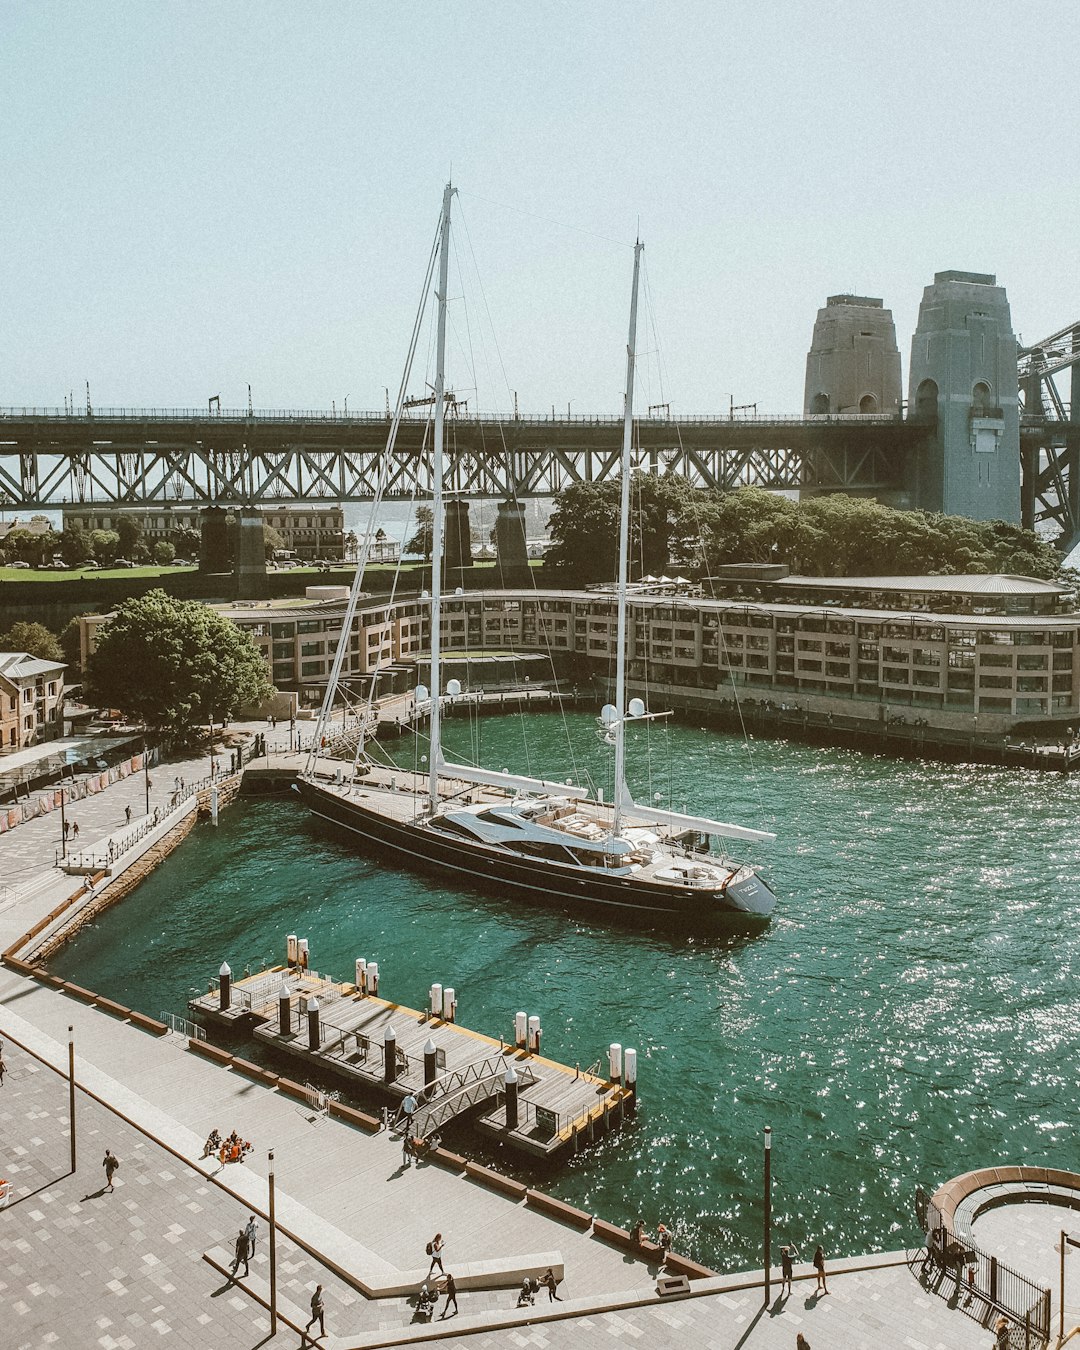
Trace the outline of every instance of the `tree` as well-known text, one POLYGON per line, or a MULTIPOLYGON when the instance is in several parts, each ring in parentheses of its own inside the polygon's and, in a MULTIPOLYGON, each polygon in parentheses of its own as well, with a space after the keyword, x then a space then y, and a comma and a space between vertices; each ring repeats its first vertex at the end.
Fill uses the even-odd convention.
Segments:
POLYGON ((285 547, 283 537, 278 530, 264 522, 262 527, 263 533, 264 554, 267 561, 271 560, 277 550, 281 550, 285 547))
POLYGON ((196 601, 181 601, 158 589, 123 603, 99 632, 97 648, 89 660, 89 696, 103 706, 114 707, 181 742, 191 739, 197 726, 230 720, 241 708, 261 705, 272 693, 262 656, 251 637, 214 609, 196 601))
POLYGON ((142 525, 138 518, 129 514, 122 514, 118 517, 116 531, 119 542, 119 556, 136 561, 136 552, 143 539, 143 530, 142 525))
POLYGON ((432 552, 434 516, 431 508, 425 505, 420 505, 416 510, 415 517, 418 528, 414 535, 405 546, 405 553, 422 556, 425 562, 430 561, 432 552))
POLYGON ((72 520, 62 531, 60 537, 60 552, 64 562, 68 567, 75 568, 83 566, 91 557, 93 552, 90 535, 80 520, 72 520))
POLYGON ((73 672, 81 675, 82 671, 81 646, 81 628, 78 616, 74 616, 59 633, 59 643, 63 653, 63 658, 73 672))
POLYGON ((182 524, 173 530, 170 537, 176 551, 176 556, 192 559, 198 558, 201 544, 201 532, 190 524, 182 524))
POLYGON ((173 563, 176 555, 176 548, 170 541, 160 540, 153 545, 153 561, 160 566, 167 566, 173 563))
MULTIPOLYGON (((620 485, 616 480, 597 484, 573 484, 560 495, 548 525, 552 543, 545 555, 544 566, 585 581, 613 580, 617 569, 620 485)), ((694 550, 694 540, 698 529, 694 508, 701 494, 679 476, 659 476, 635 472, 630 485, 629 571, 633 577, 665 572, 674 553, 680 562, 694 550)))
MULTIPOLYGON (((344 539, 344 552, 346 560, 352 561, 356 561, 358 556, 359 541, 355 531, 351 530, 346 535, 344 539)), ((381 530, 377 532, 377 538, 383 533, 381 530)))
POLYGON ((116 531, 98 529, 91 532, 90 539, 94 559, 103 566, 107 566, 112 563, 118 553, 119 547, 119 535, 116 531))
POLYGON ((7 632, 0 635, 0 650, 11 652, 25 652, 40 659, 54 661, 65 661, 65 656, 57 637, 46 627, 40 623, 20 621, 13 624, 7 632))

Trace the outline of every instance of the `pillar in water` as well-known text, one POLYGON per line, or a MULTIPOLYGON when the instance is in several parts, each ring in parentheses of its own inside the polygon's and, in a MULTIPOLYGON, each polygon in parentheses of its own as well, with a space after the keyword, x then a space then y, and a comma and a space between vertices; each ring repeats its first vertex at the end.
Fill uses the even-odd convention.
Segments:
POLYGON ((898 413, 902 392, 901 363, 892 314, 879 298, 843 294, 828 297, 826 306, 818 311, 811 347, 807 356, 804 409, 807 414, 898 413))
POLYGON ((524 504, 509 498, 499 503, 494 530, 494 540, 497 558, 497 567, 500 584, 511 587, 522 584, 528 579, 528 561, 524 504))
POLYGON ((974 518, 1020 524, 1020 465, 1017 348, 1006 292, 991 274, 950 271, 937 273, 932 285, 925 287, 912 347, 909 375, 909 416, 921 419, 930 429, 924 446, 909 467, 909 485, 916 507, 974 518))
POLYGON ((239 599, 262 599, 268 596, 268 587, 262 515, 248 507, 238 513, 235 560, 236 592, 239 599))

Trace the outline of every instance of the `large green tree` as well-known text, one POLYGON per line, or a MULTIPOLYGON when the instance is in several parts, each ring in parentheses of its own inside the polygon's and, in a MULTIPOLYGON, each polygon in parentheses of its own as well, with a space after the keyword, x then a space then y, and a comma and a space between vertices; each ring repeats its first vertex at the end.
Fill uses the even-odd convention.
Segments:
MULTIPOLYGON (((614 580, 618 554, 620 485, 616 480, 597 484, 585 483, 572 485, 560 495, 549 522, 551 545, 545 555, 545 567, 585 582, 614 580)), ((670 564, 685 565, 693 554, 697 523, 695 504, 702 494, 679 477, 634 473, 630 486, 630 528, 629 551, 631 577, 666 572, 670 564)))
POLYGON ((251 637, 215 610, 199 602, 174 599, 159 589, 123 603, 98 634, 97 648, 89 660, 89 697, 104 706, 114 707, 179 741, 190 740, 196 728, 208 723, 228 721, 242 708, 258 706, 272 693, 264 662, 251 637))
POLYGON ((116 528, 119 544, 119 556, 136 561, 136 555, 143 540, 143 527, 137 516, 130 514, 121 514, 118 518, 116 528))
POLYGON ((0 650, 11 652, 24 652, 41 659, 60 662, 66 659, 58 638, 46 627, 40 623, 20 621, 14 624, 5 632, 0 634, 0 650))
POLYGON ((404 550, 406 554, 422 556, 425 562, 430 561, 433 547, 433 526, 434 518, 432 508, 425 505, 421 505, 416 508, 415 518, 417 526, 416 532, 406 544, 404 550))

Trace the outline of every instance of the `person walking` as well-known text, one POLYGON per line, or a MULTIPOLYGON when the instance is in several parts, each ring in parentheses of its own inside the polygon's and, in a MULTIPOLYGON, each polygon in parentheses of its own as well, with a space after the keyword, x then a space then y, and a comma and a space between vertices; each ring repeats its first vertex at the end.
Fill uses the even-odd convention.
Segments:
POLYGON ((549 1296, 549 1301, 562 1301, 561 1297, 557 1292, 557 1280, 553 1273, 553 1269, 549 1267, 539 1282, 540 1286, 547 1289, 549 1296))
POLYGON ((73 821, 71 829, 72 829, 72 838, 79 838, 79 826, 77 821, 73 821))
POLYGON ((797 1335, 796 1350, 811 1350, 810 1344, 804 1335, 800 1331, 797 1335))
POLYGON ((0 1047, 0 1087, 2 1087, 6 1071, 6 1064, 3 1058, 2 1047, 0 1047))
POLYGON ((447 1273, 446 1278, 445 1292, 446 1294, 446 1302, 440 1316, 440 1320, 446 1317, 451 1302, 453 1302, 455 1315, 458 1315, 459 1311, 456 1294, 456 1282, 452 1273, 447 1273))
POLYGON ((248 1244, 249 1257, 254 1258, 255 1249, 258 1233, 255 1216, 250 1214, 249 1219, 244 1231, 248 1244))
POLYGON ((325 1305, 323 1295, 323 1286, 319 1283, 310 1300, 310 1306, 312 1315, 305 1328, 305 1337, 314 1323, 318 1321, 320 1330, 319 1334, 320 1338, 325 1337, 325 1305))
POLYGON ((244 1274, 246 1278, 249 1274, 250 1249, 246 1229, 240 1229, 234 1242, 234 1259, 229 1271, 234 1278, 237 1274, 239 1266, 242 1260, 245 1267, 244 1274))
POLYGON ((115 1189, 113 1179, 120 1166, 119 1160, 107 1148, 102 1164, 105 1171, 107 1189, 111 1192, 115 1189))
POLYGON ((828 1293, 826 1280, 825 1261, 823 1247, 819 1244, 816 1248, 813 1257, 813 1265, 815 1269, 817 1281, 815 1292, 828 1293))
POLYGON ((781 1267, 782 1273, 781 1292, 782 1296, 785 1289, 788 1294, 792 1294, 793 1265, 794 1259, 800 1256, 797 1249, 793 1244, 781 1246, 781 1267))
POLYGON ((445 1245, 442 1234, 437 1232, 431 1242, 427 1245, 426 1252, 431 1259, 428 1275, 429 1279, 437 1264, 441 1274, 445 1274, 442 1255, 445 1245))
POLYGON ((125 811, 126 823, 129 824, 131 823, 132 813, 132 809, 129 803, 128 805, 125 806, 125 811))
POLYGON ((404 1132, 402 1136, 402 1166, 407 1167, 411 1166, 413 1157, 413 1138, 411 1124, 404 1132))

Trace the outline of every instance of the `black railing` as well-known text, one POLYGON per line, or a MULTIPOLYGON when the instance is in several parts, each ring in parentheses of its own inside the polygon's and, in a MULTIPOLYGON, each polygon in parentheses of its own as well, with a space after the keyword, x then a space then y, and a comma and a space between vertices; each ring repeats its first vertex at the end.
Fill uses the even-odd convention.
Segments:
POLYGON ((1050 1291, 967 1241, 960 1240, 950 1229, 926 1192, 918 1187, 915 1194, 916 1216, 928 1242, 919 1272, 928 1280, 935 1279, 938 1290, 948 1284, 960 1310, 988 1328, 995 1326, 998 1318, 1003 1317, 1009 1322, 1007 1350, 1037 1350, 1046 1345, 1050 1337, 1050 1291))

